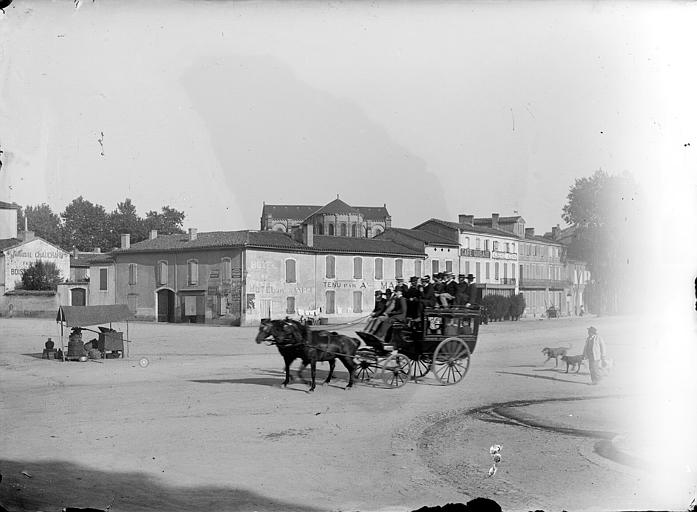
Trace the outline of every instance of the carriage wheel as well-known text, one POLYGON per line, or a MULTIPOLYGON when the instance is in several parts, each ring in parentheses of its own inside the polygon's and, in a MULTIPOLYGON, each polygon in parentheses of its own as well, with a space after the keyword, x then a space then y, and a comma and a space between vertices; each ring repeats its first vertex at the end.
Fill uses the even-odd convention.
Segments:
POLYGON ((416 381, 417 379, 421 378, 427 374, 431 369, 432 361, 430 357, 426 355, 419 355, 417 358, 412 360, 410 372, 411 377, 416 381))
POLYGON ((386 386, 398 388, 406 384, 410 377, 410 371, 411 361, 407 356, 398 353, 391 355, 382 362, 381 378, 386 386))
POLYGON ((354 370, 354 377, 360 382, 366 382, 370 380, 374 377, 377 366, 377 358, 373 351, 365 350, 358 350, 354 358, 354 362, 357 364, 354 370))
POLYGON ((455 384, 461 381, 467 373, 470 362, 470 351, 467 345, 459 338, 453 337, 446 339, 439 344, 435 350, 433 356, 432 371, 439 382, 443 385, 448 385, 455 384))

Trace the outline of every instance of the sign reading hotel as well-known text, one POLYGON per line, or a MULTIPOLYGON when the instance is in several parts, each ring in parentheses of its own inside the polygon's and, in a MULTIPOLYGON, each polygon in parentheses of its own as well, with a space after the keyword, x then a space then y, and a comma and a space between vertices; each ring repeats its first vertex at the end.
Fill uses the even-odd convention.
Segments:
POLYGON ((4 252, 5 268, 5 286, 8 291, 14 289, 17 282, 19 282, 24 271, 33 264, 40 260, 46 262, 51 262, 55 264, 59 271, 62 279, 68 279, 70 275, 70 260, 69 253, 40 239, 35 239, 17 247, 9 249, 4 252))

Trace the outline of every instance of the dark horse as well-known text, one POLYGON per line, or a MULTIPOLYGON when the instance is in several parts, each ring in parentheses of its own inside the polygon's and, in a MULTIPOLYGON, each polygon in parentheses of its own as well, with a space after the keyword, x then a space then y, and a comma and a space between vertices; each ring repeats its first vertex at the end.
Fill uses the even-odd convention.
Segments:
POLYGON ((339 359, 347 369, 349 373, 349 381, 346 389, 351 388, 353 384, 353 372, 356 366, 353 360, 360 341, 354 338, 333 332, 323 331, 316 331, 315 335, 302 324, 292 319, 278 320, 262 319, 256 339, 258 344, 271 338, 284 359, 285 363, 285 379, 282 386, 287 386, 290 381, 290 365, 295 359, 300 358, 302 363, 298 371, 298 377, 302 379, 302 371, 310 363, 312 380, 309 391, 315 391, 316 362, 329 361, 330 369, 325 383, 329 383, 332 377, 335 366, 335 359, 339 359))

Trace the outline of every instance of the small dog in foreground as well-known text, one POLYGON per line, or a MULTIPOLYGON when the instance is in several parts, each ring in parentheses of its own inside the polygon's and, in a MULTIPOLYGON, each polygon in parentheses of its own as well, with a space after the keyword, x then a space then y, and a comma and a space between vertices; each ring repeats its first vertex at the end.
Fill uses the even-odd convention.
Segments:
POLYGON ((582 353, 578 355, 574 355, 570 356, 566 355, 561 356, 562 361, 566 362, 566 372, 564 373, 569 373, 569 368, 577 367, 575 373, 579 373, 580 368, 584 361, 585 357, 582 353))
POLYGON ((546 364, 550 359, 555 359, 555 367, 559 366, 558 365, 558 359, 566 355, 568 351, 571 347, 561 347, 553 348, 545 347, 542 351, 543 354, 547 356, 547 358, 543 364, 546 364))

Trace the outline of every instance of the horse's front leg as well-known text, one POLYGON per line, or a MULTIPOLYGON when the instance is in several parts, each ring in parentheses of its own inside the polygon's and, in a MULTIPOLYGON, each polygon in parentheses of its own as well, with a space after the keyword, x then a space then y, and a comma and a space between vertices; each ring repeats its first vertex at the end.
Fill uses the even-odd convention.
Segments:
POLYGON ((331 358, 328 362, 330 367, 328 375, 325 381, 324 380, 324 384, 329 384, 333 375, 333 373, 335 366, 335 360, 331 358))
POLYGON ((285 387, 289 384, 291 378, 290 371, 290 366, 293 360, 293 359, 287 356, 284 357, 285 365, 285 379, 283 382, 282 386, 285 387))
POLYGON ((313 357, 310 364, 311 368, 311 385, 309 389, 310 392, 314 391, 316 386, 315 384, 316 366, 316 359, 313 357))

